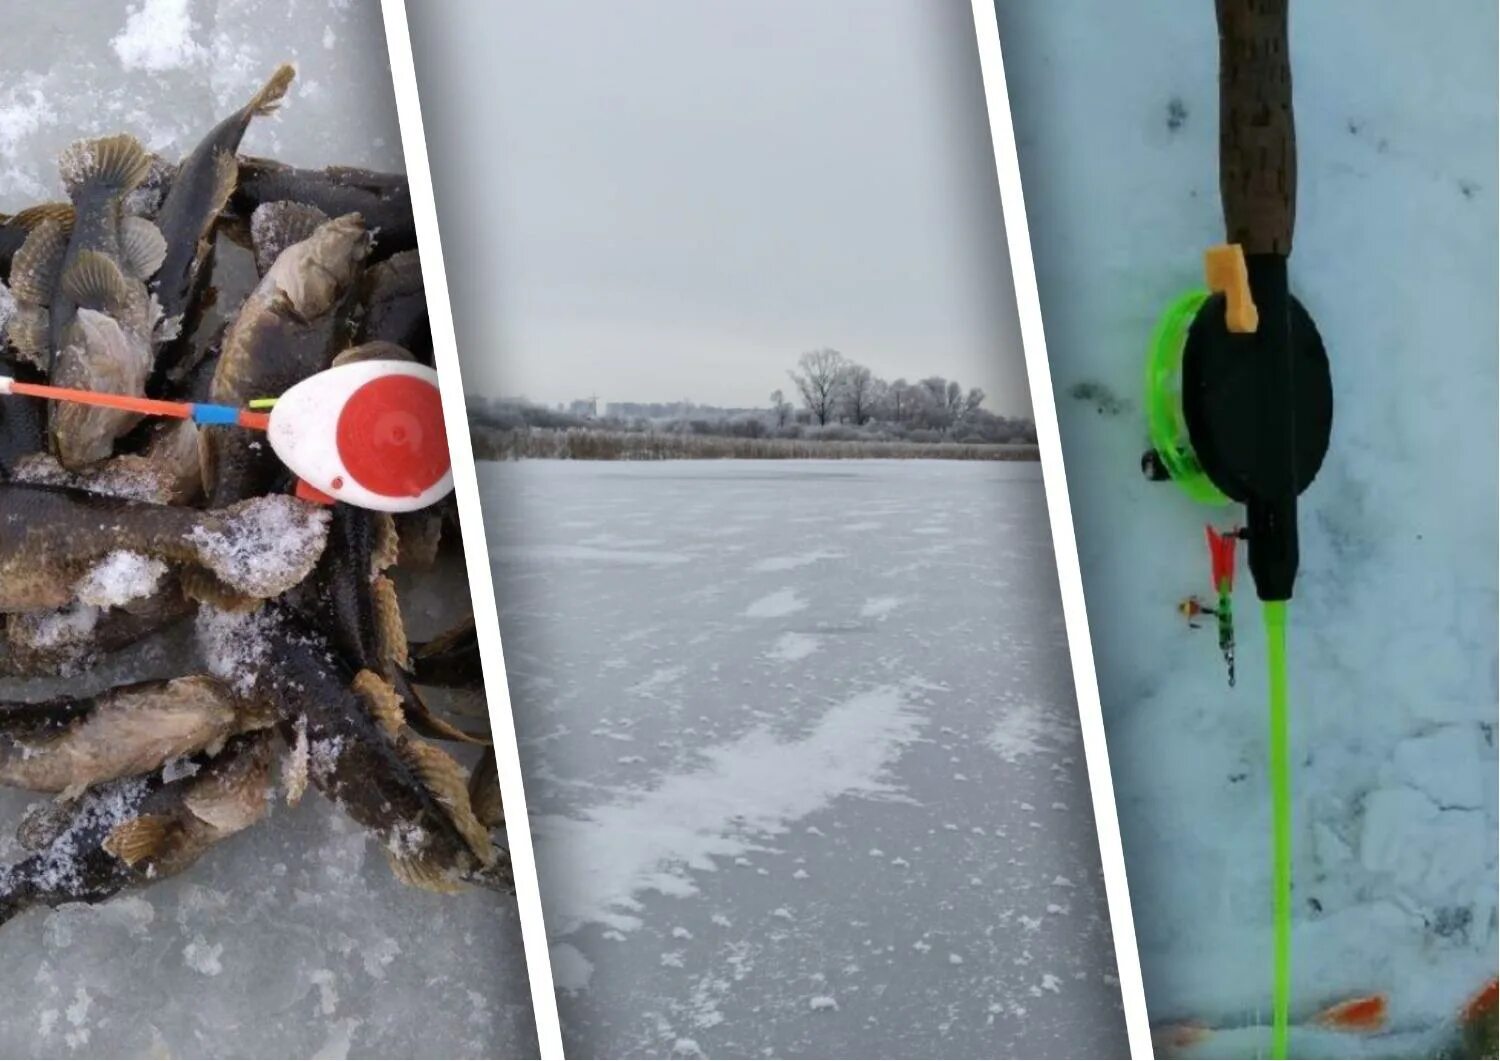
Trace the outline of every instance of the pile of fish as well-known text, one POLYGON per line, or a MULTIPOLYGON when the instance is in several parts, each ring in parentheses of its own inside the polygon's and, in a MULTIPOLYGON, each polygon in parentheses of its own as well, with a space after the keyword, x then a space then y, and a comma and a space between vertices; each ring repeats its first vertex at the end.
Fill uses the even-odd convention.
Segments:
MULTIPOLYGON (((82 688, 96 663, 170 627, 191 624, 189 660, 179 676, 38 701, 0 701, 0 784, 56 797, 33 806, 15 833, 21 857, 0 869, 0 923, 33 906, 98 901, 184 870, 213 845, 266 819, 280 802, 297 803, 309 785, 375 836, 400 880, 437 891, 510 886, 508 861, 494 834, 504 825, 489 735, 464 729, 426 704, 419 687, 480 687, 473 620, 426 645, 408 645, 392 569, 422 570, 436 563, 451 510, 443 506, 399 517, 303 500, 261 436, 236 427, 149 420, 120 411, 0 395, 0 676, 61 677, 82 688), (443 744, 478 745, 478 766, 468 772, 443 744)), ((0 223, 0 375, 96 391, 243 406, 335 365, 368 358, 431 361, 431 340, 406 178, 336 166, 316 172, 238 155, 248 125, 277 109, 295 75, 286 65, 180 162, 157 157, 128 133, 83 140, 64 151, 58 167, 68 200, 30 206, 0 223), (234 291, 233 260, 244 278, 234 291)))

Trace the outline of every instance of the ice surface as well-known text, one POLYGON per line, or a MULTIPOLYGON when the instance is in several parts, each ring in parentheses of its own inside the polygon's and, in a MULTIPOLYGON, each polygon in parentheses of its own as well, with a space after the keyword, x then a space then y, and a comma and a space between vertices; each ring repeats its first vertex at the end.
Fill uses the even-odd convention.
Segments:
MULTIPOLYGON (((7 1056, 427 1056, 454 1057, 533 1056, 537 1050, 514 900, 484 890, 443 897, 408 888, 394 879, 382 850, 320 797, 310 792, 295 809, 279 805, 268 821, 222 844, 182 876, 99 906, 28 912, 0 929, 0 1054, 7 1056)), ((403 166, 379 4, 332 0, 138 0, 133 4, 62 0, 10 11, 0 43, 0 213, 61 195, 57 156, 73 140, 127 131, 175 161, 219 120, 248 100, 278 63, 290 59, 299 69, 290 97, 276 117, 253 122, 241 150, 315 168, 336 163, 399 171, 403 166)), ((82 683, 0 682, 0 692, 31 697, 180 672, 194 645, 190 627, 145 640, 130 653, 101 663, 82 683)), ((412 637, 432 636, 467 600, 461 568, 448 562, 419 585, 400 582, 403 608, 412 637)), ((14 823, 39 797, 0 792, 0 821, 14 823)), ((6 827, 0 861, 16 856, 6 827)), ((482 701, 467 709, 483 718, 482 701)))
MULTIPOLYGON (((1393 1030, 1427 1035, 1362 1040, 1297 1029, 1290 1048, 1304 1057, 1331 1049, 1405 1056, 1433 1045, 1496 965, 1496 188, 1496 7, 1483 1, 1383 6, 1377 18, 1356 1, 1291 5, 1299 192, 1291 284, 1317 321, 1332 360, 1335 414, 1332 451, 1301 505, 1301 569, 1289 629, 1294 821, 1293 1020, 1305 1020, 1330 1001, 1387 991, 1393 1030)), ((1146 439, 1139 394, 1144 352, 1155 317, 1176 293, 1201 282, 1201 250, 1224 238, 1217 183, 1217 42, 1212 5, 999 2, 998 12, 1066 465, 1149 1007, 1155 1020, 1265 1024, 1270 1007, 1270 870, 1263 636, 1245 569, 1238 595, 1240 684, 1229 690, 1211 626, 1190 630, 1175 611, 1181 598, 1210 590, 1202 525, 1215 514, 1137 472, 1146 439)), ((1204 1043, 1203 1051, 1237 1056, 1267 1048, 1266 1030, 1204 1043)))
POLYGON ((567 1047, 571 1056, 1114 1056, 1126 1047, 1039 469, 1035 465, 924 462, 667 462, 646 464, 537 461, 479 466, 506 654, 567 1047), (1010 760, 989 742, 996 728, 1022 705, 1035 713, 1036 751, 1010 760), (1031 994, 1047 972, 1060 978, 1055 990, 1031 994), (1022 801, 1073 810, 1019 810, 1022 801), (941 522, 943 536, 916 533, 941 522))

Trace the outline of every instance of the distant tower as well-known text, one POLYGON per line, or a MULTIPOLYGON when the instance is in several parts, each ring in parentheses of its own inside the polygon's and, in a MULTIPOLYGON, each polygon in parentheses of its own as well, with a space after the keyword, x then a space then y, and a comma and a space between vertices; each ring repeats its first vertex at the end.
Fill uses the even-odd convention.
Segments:
POLYGON ((589 416, 596 419, 598 415, 598 398, 597 394, 591 394, 587 400, 589 404, 589 416))

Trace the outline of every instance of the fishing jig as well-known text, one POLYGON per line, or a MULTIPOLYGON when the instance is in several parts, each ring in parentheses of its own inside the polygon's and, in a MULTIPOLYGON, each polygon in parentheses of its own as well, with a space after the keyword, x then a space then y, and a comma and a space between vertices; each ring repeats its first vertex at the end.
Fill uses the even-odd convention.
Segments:
POLYGON ((264 432, 274 453, 298 477, 297 496, 322 503, 345 502, 362 508, 395 513, 425 508, 452 491, 452 477, 436 374, 430 367, 403 361, 369 360, 334 367, 303 380, 276 398, 252 401, 249 408, 203 403, 168 401, 30 383, 0 375, 0 395, 14 395, 116 408, 153 416, 189 419, 202 425, 232 426, 264 432))

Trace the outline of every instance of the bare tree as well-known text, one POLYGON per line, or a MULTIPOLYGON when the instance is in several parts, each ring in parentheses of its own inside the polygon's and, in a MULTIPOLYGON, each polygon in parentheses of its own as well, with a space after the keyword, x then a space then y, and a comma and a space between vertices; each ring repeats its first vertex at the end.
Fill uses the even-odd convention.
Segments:
POLYGON ((826 425, 835 411, 847 362, 842 354, 830 347, 802 353, 798 362, 801 373, 793 371, 788 374, 796 385, 804 403, 819 425, 826 425))
POLYGON ((903 378, 898 378, 890 383, 887 389, 887 406, 891 420, 896 423, 904 423, 911 415, 913 404, 912 386, 903 378))
POLYGON ((973 387, 969 389, 964 401, 963 413, 966 415, 971 414, 980 408, 985 398, 985 393, 981 388, 973 387))
POLYGON ((845 368, 841 382, 841 390, 846 417, 856 426, 861 426, 872 417, 874 402, 874 379, 870 370, 864 366, 850 362, 845 368))
POLYGON ((786 401, 784 393, 778 388, 771 393, 770 399, 776 426, 779 430, 785 426, 793 411, 790 403, 786 401))

